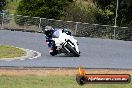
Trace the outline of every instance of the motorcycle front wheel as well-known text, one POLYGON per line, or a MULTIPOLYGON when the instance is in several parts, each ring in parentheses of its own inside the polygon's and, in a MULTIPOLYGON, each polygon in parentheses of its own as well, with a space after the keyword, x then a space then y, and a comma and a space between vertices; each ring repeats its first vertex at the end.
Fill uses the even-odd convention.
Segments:
POLYGON ((74 54, 75 57, 79 57, 80 55, 71 45, 67 43, 65 46, 70 52, 74 54))

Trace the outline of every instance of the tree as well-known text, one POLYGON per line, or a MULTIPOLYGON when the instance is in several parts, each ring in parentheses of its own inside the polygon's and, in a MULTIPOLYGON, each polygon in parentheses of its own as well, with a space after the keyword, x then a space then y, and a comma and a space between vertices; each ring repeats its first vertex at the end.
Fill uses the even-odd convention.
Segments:
MULTIPOLYGON (((98 22, 104 24, 104 23, 114 25, 115 12, 116 6, 116 0, 94 0, 97 5, 97 6, 99 9, 99 11, 96 17, 97 17, 98 22)), ((132 0, 119 0, 119 7, 118 12, 117 25, 120 26, 127 26, 132 27, 132 16, 131 18, 132 14, 132 0)))
POLYGON ((4 7, 6 4, 6 0, 0 0, 0 11, 4 9, 4 7))
POLYGON ((114 19, 114 8, 115 10, 114 1, 112 0, 94 0, 95 4, 96 3, 98 10, 97 14, 96 15, 97 22, 100 24, 109 24, 113 25, 114 19))
POLYGON ((64 13, 63 11, 64 7, 68 5, 71 1, 72 3, 72 0, 21 0, 19 5, 17 9, 17 14, 24 15, 33 16, 37 16, 41 17, 50 18, 58 19, 65 14, 62 13, 64 13))
MULTIPOLYGON (((1 12, 4 8, 4 7, 6 4, 6 0, 1 0, 0 3, 0 12, 1 14, 1 12)), ((2 15, 0 14, 0 25, 2 22, 2 15)))
POLYGON ((80 2, 73 1, 75 2, 69 5, 69 6, 65 8, 65 14, 66 12, 65 16, 66 17, 62 19, 66 20, 70 20, 78 22, 93 23, 94 23, 96 19, 95 20, 95 15, 97 11, 96 10, 96 5, 95 7, 91 1, 91 3, 82 1, 80 2))
POLYGON ((132 27, 132 0, 121 0, 119 3, 118 17, 117 22, 118 20, 118 25, 121 26, 127 26, 132 27))

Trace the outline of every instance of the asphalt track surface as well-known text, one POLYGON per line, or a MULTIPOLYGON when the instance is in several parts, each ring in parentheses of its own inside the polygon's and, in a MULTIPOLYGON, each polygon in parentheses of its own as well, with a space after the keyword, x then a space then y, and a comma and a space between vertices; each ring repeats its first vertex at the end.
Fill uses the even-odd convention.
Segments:
POLYGON ((77 67, 81 65, 82 66, 86 68, 112 68, 131 69, 132 67, 132 42, 130 41, 113 40, 107 39, 88 38, 80 37, 76 37, 79 43, 79 48, 81 52, 81 56, 79 57, 68 57, 64 55, 50 56, 49 51, 47 50, 49 50, 45 42, 45 38, 44 34, 37 33, 21 32, 14 31, 0 30, 0 44, 11 45, 18 47, 34 50, 41 53, 42 54, 41 57, 39 57, 35 59, 31 59, 27 58, 23 60, 14 60, 10 61, 0 60, 0 66, 11 66, 30 67, 77 67))

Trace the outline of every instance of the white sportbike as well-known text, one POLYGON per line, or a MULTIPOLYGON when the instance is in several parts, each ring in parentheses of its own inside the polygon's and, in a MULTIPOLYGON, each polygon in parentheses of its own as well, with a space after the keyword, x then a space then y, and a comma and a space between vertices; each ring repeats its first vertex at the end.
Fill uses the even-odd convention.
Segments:
POLYGON ((54 40, 52 41, 55 41, 55 46, 56 44, 57 49, 59 52, 60 53, 64 53, 66 55, 72 55, 76 57, 79 57, 80 56, 80 52, 78 46, 77 40, 73 38, 75 37, 68 35, 65 33, 61 31, 59 31, 59 33, 57 37, 52 39, 54 40))

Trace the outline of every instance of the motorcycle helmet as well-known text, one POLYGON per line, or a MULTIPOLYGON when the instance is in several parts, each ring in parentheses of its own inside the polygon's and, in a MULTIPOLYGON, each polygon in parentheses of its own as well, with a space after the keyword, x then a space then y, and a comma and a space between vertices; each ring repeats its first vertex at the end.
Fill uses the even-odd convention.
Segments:
POLYGON ((46 26, 45 29, 45 35, 50 38, 52 38, 52 36, 54 29, 53 30, 52 26, 46 26))

